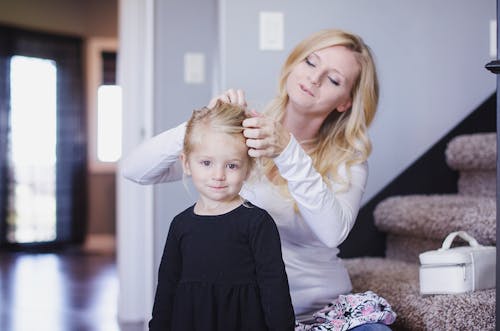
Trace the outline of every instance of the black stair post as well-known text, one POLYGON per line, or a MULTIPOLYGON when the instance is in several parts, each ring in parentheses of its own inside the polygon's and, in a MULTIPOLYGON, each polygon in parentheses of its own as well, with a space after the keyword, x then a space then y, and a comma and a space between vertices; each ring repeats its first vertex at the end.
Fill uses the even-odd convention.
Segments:
MULTIPOLYGON (((496 111, 497 145, 496 175, 496 211, 497 209, 496 218, 496 242, 499 243, 500 227, 500 215, 499 217, 500 205, 499 195, 500 189, 500 136, 498 133, 498 129, 500 126, 500 101, 499 97, 500 75, 500 62, 498 58, 499 54, 500 39, 499 32, 500 13, 499 4, 499 0, 497 0, 496 8, 497 6, 497 59, 486 64, 486 68, 493 73, 497 75, 497 86, 496 90, 497 104, 496 111)), ((496 265, 496 297, 500 299, 500 293, 499 289, 500 285, 499 276, 500 276, 499 267, 500 255, 497 248, 496 265)), ((496 330, 499 331, 500 327, 498 319, 500 315, 499 303, 496 303, 496 313, 497 319, 496 326, 496 330)))

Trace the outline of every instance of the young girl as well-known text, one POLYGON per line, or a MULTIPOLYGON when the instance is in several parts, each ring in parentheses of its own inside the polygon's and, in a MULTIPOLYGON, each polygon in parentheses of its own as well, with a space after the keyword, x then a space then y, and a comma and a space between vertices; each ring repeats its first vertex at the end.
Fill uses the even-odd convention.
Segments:
POLYGON ((282 257, 279 235, 275 223, 267 212, 242 199, 239 193, 252 168, 253 161, 249 156, 243 133, 242 121, 246 118, 243 107, 219 102, 212 109, 204 108, 194 112, 186 126, 183 152, 180 157, 185 175, 191 176, 199 195, 198 201, 173 219, 168 235, 159 270, 158 282, 152 318, 149 324, 150 330, 176 330, 180 331, 201 330, 235 330, 293 330, 295 320, 289 292, 288 282, 282 257))

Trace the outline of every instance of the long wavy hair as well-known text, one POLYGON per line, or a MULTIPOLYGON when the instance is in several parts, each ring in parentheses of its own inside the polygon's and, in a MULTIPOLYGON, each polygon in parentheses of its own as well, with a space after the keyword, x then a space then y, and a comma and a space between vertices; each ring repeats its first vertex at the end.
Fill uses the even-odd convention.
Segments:
MULTIPOLYGON (((343 46, 352 51, 360 67, 360 73, 351 90, 352 105, 350 109, 343 112, 332 110, 321 126, 317 135, 307 144, 313 147, 307 151, 313 161, 315 169, 320 173, 327 184, 331 185, 332 181, 341 185, 339 190, 347 190, 349 186, 351 177, 350 169, 352 165, 362 163, 367 160, 372 148, 367 130, 375 115, 379 96, 379 87, 375 64, 370 49, 359 36, 338 29, 330 29, 317 32, 302 41, 292 50, 282 68, 280 77, 278 94, 265 109, 266 114, 278 120, 282 120, 289 98, 286 88, 286 81, 293 68, 315 51, 334 46, 343 46), (347 178, 340 175, 339 170, 341 166, 345 166, 347 178)), ((263 159, 262 163, 264 172, 271 181, 285 192, 288 192, 286 181, 280 176, 274 163, 271 159, 263 159)))

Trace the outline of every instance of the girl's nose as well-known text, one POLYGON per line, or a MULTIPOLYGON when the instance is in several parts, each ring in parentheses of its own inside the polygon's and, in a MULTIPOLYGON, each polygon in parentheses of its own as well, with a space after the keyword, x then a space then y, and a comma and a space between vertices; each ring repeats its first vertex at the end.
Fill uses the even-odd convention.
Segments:
POLYGON ((212 177, 214 180, 221 181, 225 180, 225 169, 222 167, 215 167, 213 172, 212 177))

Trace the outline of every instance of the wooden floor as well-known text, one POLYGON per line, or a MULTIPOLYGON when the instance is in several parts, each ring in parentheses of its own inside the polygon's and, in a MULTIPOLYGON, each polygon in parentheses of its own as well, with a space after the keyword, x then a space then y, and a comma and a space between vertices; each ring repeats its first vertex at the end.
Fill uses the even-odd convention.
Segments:
POLYGON ((34 253, 0 252, 0 330, 5 331, 73 331, 141 331, 145 329, 143 324, 122 324, 117 322, 117 306, 118 284, 114 253, 96 253, 74 250, 70 252, 56 253, 34 253))

